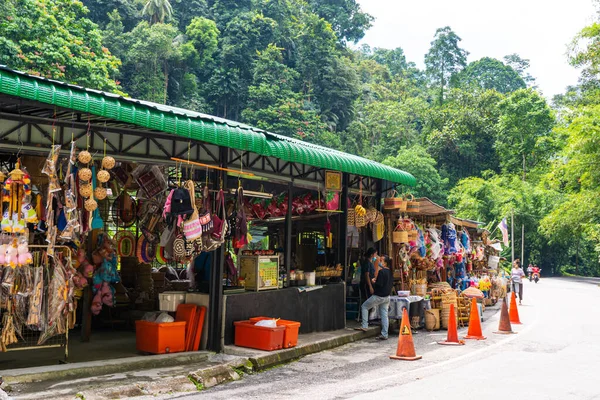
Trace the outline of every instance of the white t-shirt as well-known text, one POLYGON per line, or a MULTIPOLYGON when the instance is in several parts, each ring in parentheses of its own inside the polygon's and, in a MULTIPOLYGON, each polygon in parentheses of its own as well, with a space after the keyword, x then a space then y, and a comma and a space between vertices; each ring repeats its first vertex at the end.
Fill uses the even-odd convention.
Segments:
POLYGON ((522 269, 520 268, 513 268, 511 273, 512 281, 515 283, 522 283, 522 277, 525 276, 525 275, 522 269))

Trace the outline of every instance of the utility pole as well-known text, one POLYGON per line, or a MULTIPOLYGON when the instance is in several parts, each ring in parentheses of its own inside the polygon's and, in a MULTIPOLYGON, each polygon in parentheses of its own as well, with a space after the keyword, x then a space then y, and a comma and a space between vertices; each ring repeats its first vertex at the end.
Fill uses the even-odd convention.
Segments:
POLYGON ((514 210, 511 210, 511 235, 510 239, 511 243, 511 263, 514 263, 514 210))
POLYGON ((524 269, 525 267, 524 248, 525 237, 524 234, 524 224, 522 224, 522 237, 521 256, 521 264, 524 269))

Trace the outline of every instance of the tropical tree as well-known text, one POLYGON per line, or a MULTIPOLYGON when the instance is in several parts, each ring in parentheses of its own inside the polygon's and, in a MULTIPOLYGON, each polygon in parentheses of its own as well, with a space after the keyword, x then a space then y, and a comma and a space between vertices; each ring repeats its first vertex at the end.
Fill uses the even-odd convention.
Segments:
POLYGON ((172 18, 173 14, 173 8, 168 0, 148 0, 144 7, 142 11, 142 15, 148 18, 151 25, 158 23, 163 23, 168 20, 172 18))
POLYGON ((437 203, 445 205, 447 201, 448 178, 442 178, 438 171, 436 161, 427 152, 425 148, 419 145, 409 147, 401 147, 397 154, 384 160, 384 164, 401 169, 410 173, 417 179, 417 186, 411 189, 413 195, 420 197, 427 197, 437 203))
POLYGON ((459 47, 459 43, 462 39, 448 26, 437 29, 437 30, 428 52, 425 56, 426 71, 430 78, 433 84, 438 86, 439 94, 439 104, 443 104, 444 100, 444 91, 450 82, 452 76, 466 66, 466 60, 468 52, 459 47))
POLYGON ((506 172, 516 173, 520 171, 525 181, 527 172, 542 163, 546 162, 555 149, 555 145, 551 133, 555 120, 553 113, 543 97, 533 89, 521 89, 512 93, 505 99, 499 103, 500 116, 498 122, 498 135, 495 145, 502 168, 506 172))
POLYGON ((101 33, 96 24, 85 17, 87 11, 80 1, 73 0, 21 0, 4 2, 0 10, 0 64, 29 73, 81 85, 92 88, 115 92, 120 88, 116 81, 120 60, 111 54, 110 50, 103 46, 101 33))
POLYGON ((492 89, 503 94, 526 88, 526 83, 516 71, 511 67, 502 63, 501 61, 487 57, 481 59, 470 63, 461 72, 456 75, 456 80, 455 85, 469 89, 492 89))

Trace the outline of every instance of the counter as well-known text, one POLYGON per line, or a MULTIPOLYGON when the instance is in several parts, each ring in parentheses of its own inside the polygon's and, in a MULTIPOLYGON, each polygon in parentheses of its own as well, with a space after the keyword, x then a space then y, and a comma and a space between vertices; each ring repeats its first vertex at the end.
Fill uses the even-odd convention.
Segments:
POLYGON ((289 288, 260 292, 249 292, 224 296, 224 328, 223 337, 225 345, 233 344, 234 336, 234 321, 246 320, 256 316, 266 316, 301 322, 300 333, 331 331, 345 328, 345 283, 324 285, 302 293, 296 288, 289 288))

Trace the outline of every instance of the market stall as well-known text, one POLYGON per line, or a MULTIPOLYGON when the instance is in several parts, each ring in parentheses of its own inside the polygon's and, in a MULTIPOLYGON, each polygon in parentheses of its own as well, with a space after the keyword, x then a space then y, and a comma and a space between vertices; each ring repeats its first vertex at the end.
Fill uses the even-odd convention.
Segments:
POLYGON ((385 229, 379 205, 385 192, 398 185, 415 185, 412 175, 362 158, 266 132, 239 123, 158 104, 143 102, 28 75, 0 66, 0 170, 4 171, 2 242, 6 260, 2 261, 2 342, 7 349, 26 346, 36 349, 52 340, 66 349, 71 327, 87 342, 104 328, 111 329, 122 323, 124 333, 149 312, 163 312, 178 319, 180 302, 206 307, 202 345, 219 352, 232 327, 231 321, 261 312, 292 318, 292 312, 304 321, 300 332, 337 329, 343 325, 346 290, 343 282, 355 249, 383 239, 385 229))

